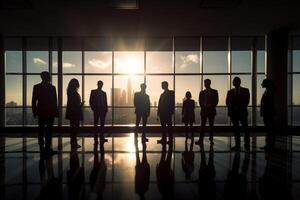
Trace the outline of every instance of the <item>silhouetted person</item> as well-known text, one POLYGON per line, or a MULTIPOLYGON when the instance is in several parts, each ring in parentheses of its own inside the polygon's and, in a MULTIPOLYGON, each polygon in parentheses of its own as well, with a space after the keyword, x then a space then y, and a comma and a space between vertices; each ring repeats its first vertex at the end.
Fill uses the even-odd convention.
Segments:
POLYGON ((208 119, 209 125, 210 135, 209 139, 212 145, 213 143, 213 135, 214 121, 216 114, 216 107, 218 104, 219 99, 217 90, 211 88, 211 80, 209 79, 205 79, 204 81, 204 85, 206 89, 202 90, 199 94, 199 103, 201 107, 201 114, 200 112, 201 118, 201 127, 199 141, 196 142, 196 144, 200 144, 203 140, 205 135, 204 131, 205 129, 207 119, 208 119))
POLYGON ((214 152, 213 145, 210 146, 210 148, 208 162, 206 162, 206 155, 203 144, 200 145, 201 164, 200 162, 198 185, 199 196, 203 199, 214 200, 216 199, 216 185, 215 180, 216 172, 214 164, 214 152))
POLYGON ((84 177, 84 168, 79 166, 81 165, 80 164, 78 154, 76 150, 71 150, 70 155, 70 164, 69 169, 67 172, 67 179, 69 198, 71 200, 76 200, 83 199, 84 195, 83 191, 84 177))
POLYGON ((34 85, 33 89, 32 100, 32 110, 34 117, 38 117, 39 130, 38 135, 38 141, 40 149, 40 152, 52 156, 55 152, 51 148, 52 142, 52 138, 53 126, 54 118, 58 116, 57 99, 56 89, 50 82, 50 74, 45 71, 40 74, 42 81, 41 83, 34 85))
POLYGON ((234 131, 235 142, 235 146, 231 148, 231 150, 238 151, 240 150, 240 123, 241 123, 245 133, 244 139, 245 143, 244 145, 246 150, 250 150, 250 136, 248 130, 248 114, 247 107, 249 103, 250 99, 250 94, 248 89, 240 86, 241 84, 241 80, 238 76, 233 79, 233 85, 235 88, 228 91, 226 99, 226 104, 228 108, 228 115, 231 119, 233 125, 234 131))
POLYGON ((194 113, 195 107, 195 102, 192 98, 191 92, 189 91, 187 91, 185 95, 185 97, 183 101, 182 112, 182 121, 185 125, 186 129, 187 132, 188 128, 188 125, 190 125, 192 131, 193 122, 194 124, 195 120, 195 111, 194 113))
POLYGON ((227 200, 234 200, 247 199, 247 172, 249 167, 250 159, 250 153, 248 152, 245 153, 245 156, 242 167, 241 172, 239 172, 240 164, 240 152, 236 152, 234 156, 234 158, 231 171, 229 171, 226 182, 225 181, 224 195, 224 199, 227 200))
POLYGON ((161 125, 163 130, 162 129, 163 136, 162 134, 162 139, 157 142, 161 143, 166 142, 166 135, 165 130, 166 132, 166 126, 168 126, 169 137, 172 139, 172 115, 174 114, 175 104, 175 96, 174 91, 169 90, 168 87, 168 82, 164 81, 161 84, 161 86, 164 91, 161 95, 159 100, 158 107, 157 115, 159 116, 161 125))
POLYGON ((83 107, 84 102, 81 101, 81 98, 78 92, 79 87, 80 87, 79 83, 77 79, 74 78, 70 80, 70 81, 67 88, 67 102, 66 115, 66 119, 70 119, 70 128, 71 136, 70 134, 71 140, 71 148, 78 148, 82 147, 77 143, 77 134, 79 127, 80 123, 83 119, 82 105, 83 107))
POLYGON ((186 179, 190 179, 191 177, 191 175, 194 170, 194 162, 195 154, 193 150, 194 137, 192 135, 191 140, 190 146, 188 149, 188 138, 186 135, 185 144, 185 150, 186 151, 182 152, 182 168, 185 173, 185 177, 186 179))
POLYGON ((49 158, 45 159, 41 156, 41 157, 39 161, 39 171, 41 182, 41 187, 39 196, 35 199, 42 200, 51 200, 56 199, 58 200, 63 199, 62 196, 62 183, 60 178, 55 177, 53 167, 53 161, 52 157, 47 157, 49 158))
POLYGON ((149 118, 150 112, 150 102, 149 97, 146 93, 146 84, 142 83, 140 86, 141 90, 140 92, 136 92, 134 95, 134 102, 136 118, 136 132, 142 118, 143 130, 143 135, 142 139, 145 139, 147 142, 147 138, 144 136, 145 132, 144 128, 146 127, 148 116, 149 118))
POLYGON ((95 141, 94 150, 94 160, 93 167, 90 174, 89 181, 90 179, 91 191, 91 195, 95 195, 95 197, 90 199, 103 199, 103 193, 105 189, 106 179, 107 169, 107 165, 105 159, 104 143, 107 141, 101 140, 100 141, 100 156, 101 154, 100 161, 99 160, 99 153, 96 142, 95 141))
POLYGON ((149 189, 150 177, 150 166, 147 159, 146 148, 147 148, 145 140, 142 140, 143 149, 142 156, 142 162, 140 159, 138 145, 138 141, 137 137, 135 137, 136 157, 135 176, 135 193, 139 195, 140 199, 145 199, 145 194, 148 190, 149 189))
POLYGON ((260 114, 263 118, 264 123, 266 132, 266 145, 261 149, 271 149, 274 147, 275 143, 275 133, 273 128, 274 126, 274 117, 276 113, 275 110, 274 98, 274 94, 275 90, 273 82, 269 79, 264 79, 261 85, 265 90, 261 99, 261 107, 260 114))
POLYGON ((173 148, 173 143, 169 142, 168 153, 166 150, 166 143, 162 143, 162 151, 160 161, 158 165, 156 167, 156 172, 158 189, 164 199, 174 199, 174 172, 171 167, 172 156, 173 148))
POLYGON ((98 144, 98 133, 97 129, 99 120, 100 118, 100 140, 105 138, 103 134, 105 122, 106 115, 108 111, 107 98, 106 92, 102 90, 103 84, 103 83, 100 79, 97 83, 98 88, 91 91, 89 102, 89 103, 94 114, 94 119, 95 137, 94 135, 96 144, 98 144))

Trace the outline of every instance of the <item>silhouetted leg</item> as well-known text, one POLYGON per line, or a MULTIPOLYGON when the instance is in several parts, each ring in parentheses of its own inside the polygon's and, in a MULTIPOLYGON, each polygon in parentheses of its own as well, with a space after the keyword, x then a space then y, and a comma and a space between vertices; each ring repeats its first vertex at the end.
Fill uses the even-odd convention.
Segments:
POLYGON ((94 113, 94 145, 97 145, 98 143, 98 125, 99 117, 99 113, 95 112, 94 113))
POLYGON ((167 131, 168 130, 169 141, 172 142, 173 141, 173 137, 172 122, 172 115, 170 116, 168 116, 167 123, 168 127, 167 131))
POLYGON ((53 128, 53 124, 54 120, 52 117, 51 119, 47 119, 46 122, 47 127, 46 128, 45 135, 46 133, 45 138, 45 149, 46 151, 50 151, 52 143, 52 138, 53 128))
POLYGON ((100 139, 103 140, 105 141, 103 142, 107 142, 107 139, 105 139, 104 134, 104 130, 105 124, 106 114, 101 114, 100 117, 100 139))
POLYGON ((142 132, 142 141, 147 142, 148 142, 148 138, 146 138, 146 130, 145 130, 147 122, 148 117, 146 116, 142 116, 143 129, 142 132))
POLYGON ((39 117, 38 122, 39 126, 38 129, 39 127, 38 132, 38 143, 40 148, 40 152, 43 152, 44 150, 44 146, 45 140, 44 142, 45 126, 45 120, 40 117, 39 117))
POLYGON ((213 140, 214 128, 214 122, 215 116, 209 116, 208 118, 209 122, 210 136, 209 141, 210 139, 211 144, 214 144, 213 140))
POLYGON ((232 148, 232 150, 239 150, 240 148, 240 130, 239 119, 235 118, 231 118, 232 123, 233 125, 234 133, 235 143, 235 147, 232 148))
POLYGON ((161 139, 156 142, 158 143, 162 143, 163 145, 166 141, 166 121, 165 117, 160 117, 161 128, 162 134, 162 138, 161 139))
POLYGON ((244 145, 247 151, 248 149, 249 151, 250 145, 250 136, 248 126, 248 120, 247 116, 245 116, 241 119, 241 123, 244 131, 245 136, 244 134, 244 145))
POLYGON ((273 130, 273 124, 274 126, 273 119, 274 118, 264 118, 264 122, 266 133, 266 146, 269 148, 273 148, 275 144, 275 134, 273 130))
POLYGON ((82 147, 77 143, 77 133, 79 126, 79 120, 70 120, 71 132, 71 139, 70 137, 71 147, 73 149, 82 147))
POLYGON ((197 145, 202 145, 203 143, 204 138, 205 134, 205 127, 207 119, 207 116, 203 114, 202 116, 201 114, 201 124, 200 131, 199 140, 196 142, 194 143, 197 145))

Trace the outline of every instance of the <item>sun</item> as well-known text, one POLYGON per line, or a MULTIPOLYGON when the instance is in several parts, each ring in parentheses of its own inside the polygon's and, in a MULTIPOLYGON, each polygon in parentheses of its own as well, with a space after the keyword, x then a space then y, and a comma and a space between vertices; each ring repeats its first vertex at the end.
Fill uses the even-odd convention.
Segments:
POLYGON ((139 60, 136 56, 130 55, 128 55, 125 59, 123 64, 125 71, 125 73, 128 73, 128 75, 134 75, 138 73, 139 71, 140 65, 139 60))

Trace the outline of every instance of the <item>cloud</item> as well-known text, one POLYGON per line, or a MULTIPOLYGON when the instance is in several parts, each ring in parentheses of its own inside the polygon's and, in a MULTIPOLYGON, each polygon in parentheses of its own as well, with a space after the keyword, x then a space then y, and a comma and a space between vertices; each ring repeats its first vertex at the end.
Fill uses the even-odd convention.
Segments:
MULTIPOLYGON (((71 68, 76 67, 76 65, 72 63, 64 62, 63 65, 64 68, 71 68)), ((57 67, 58 66, 57 62, 54 62, 53 65, 53 67, 57 67)))
POLYGON ((111 63, 110 61, 106 62, 98 59, 92 59, 88 61, 89 64, 94 67, 104 69, 108 67, 108 65, 109 67, 111 63))
POLYGON ((33 60, 34 64, 41 65, 47 65, 47 62, 40 58, 33 58, 33 60))
POLYGON ((184 69, 185 68, 189 65, 191 64, 195 64, 199 63, 199 56, 196 54, 190 54, 186 56, 181 56, 182 64, 181 63, 180 68, 184 69))

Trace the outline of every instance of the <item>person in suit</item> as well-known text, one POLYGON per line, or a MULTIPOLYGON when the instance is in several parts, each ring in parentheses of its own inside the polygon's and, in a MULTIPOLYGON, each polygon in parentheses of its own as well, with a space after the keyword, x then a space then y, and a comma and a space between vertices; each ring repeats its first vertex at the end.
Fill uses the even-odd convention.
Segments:
POLYGON ((150 166, 147 159, 147 155, 146 148, 147 148, 145 140, 142 140, 142 147, 143 145, 142 154, 142 161, 140 158, 139 154, 138 141, 137 137, 135 137, 136 157, 135 176, 135 193, 139 195, 140 199, 145 199, 145 194, 148 190, 149 189, 150 177, 150 166))
POLYGON ((268 79, 264 79, 261 85, 265 90, 261 99, 261 107, 260 114, 263 118, 264 124, 266 131, 266 145, 261 149, 271 149, 274 147, 275 143, 275 136, 273 128, 274 124, 274 117, 276 113, 275 108, 274 99, 274 95, 275 89, 272 80, 268 79))
POLYGON ((209 139, 211 144, 214 144, 213 139, 213 135, 214 121, 216 114, 216 107, 218 104, 219 99, 217 90, 211 88, 211 80, 209 79, 205 79, 204 81, 204 85, 206 89, 200 92, 199 95, 199 103, 201 107, 201 114, 200 112, 201 118, 201 127, 199 140, 195 143, 199 145, 203 141, 205 133, 204 132, 205 126, 208 118, 209 124, 210 137, 209 139))
POLYGON ((195 122, 195 111, 194 113, 195 107, 195 102, 192 98, 191 92, 189 91, 187 91, 185 95, 185 97, 183 101, 182 114, 182 122, 185 124, 186 130, 189 124, 190 126, 191 127, 192 127, 194 122, 195 122))
POLYGON ((66 115, 66 119, 70 120, 71 143, 71 147, 72 149, 81 147, 77 142, 77 134, 80 123, 83 119, 82 107, 85 103, 81 101, 81 98, 78 92, 79 86, 80 88, 79 81, 74 78, 70 80, 70 81, 67 88, 67 102, 66 115))
POLYGON ((160 161, 157 165, 156 167, 156 171, 157 183, 158 189, 161 194, 163 199, 174 199, 174 172, 171 167, 172 156, 173 150, 173 143, 168 143, 169 147, 167 152, 166 147, 166 143, 162 143, 162 151, 160 161))
MULTIPOLYGON (((147 123, 147 118, 149 117, 150 113, 150 102, 149 97, 146 93, 146 84, 142 83, 140 86, 141 90, 140 92, 136 92, 134 95, 134 102, 136 118, 136 131, 138 127, 141 120, 142 119, 143 128, 145 128, 147 123)), ((148 140, 144 135, 145 133, 143 129, 143 135, 142 139, 148 140)))
POLYGON ((105 160, 105 158, 104 143, 107 141, 101 140, 100 143, 100 156, 101 154, 100 161, 99 160, 99 152, 95 141, 94 150, 94 160, 93 167, 90 174, 89 181, 90 179, 91 191, 91 196, 95 198, 89 198, 92 199, 103 199, 103 193, 105 190, 106 180, 107 168, 107 164, 105 160))
POLYGON ((94 114, 94 119, 95 137, 94 135, 96 144, 98 144, 98 138, 97 133, 98 135, 97 129, 99 120, 100 118, 100 140, 104 140, 103 131, 104 128, 106 115, 108 111, 107 98, 106 92, 102 90, 103 84, 103 83, 100 79, 97 83, 98 88, 93 90, 91 90, 90 96, 89 103, 94 114))
POLYGON ((163 130, 162 139, 157 141, 160 143, 166 142, 166 136, 165 129, 167 125, 169 128, 169 135, 171 140, 172 138, 172 129, 171 131, 172 125, 172 115, 174 114, 175 104, 175 96, 174 91, 170 90, 169 90, 167 81, 163 81, 161 84, 161 86, 164 91, 161 95, 159 100, 158 107, 157 115, 160 119, 160 122, 163 130))
POLYGON ((228 115, 231 119, 233 125, 234 131, 235 142, 235 146, 230 149, 234 151, 239 151, 240 149, 240 123, 241 123, 245 133, 244 139, 245 143, 244 145, 246 150, 250 150, 250 136, 248 130, 248 114, 247 107, 249 103, 250 99, 250 94, 248 89, 246 88, 241 87, 241 80, 238 76, 233 79, 233 85, 235 88, 228 91, 226 99, 226 104, 228 108, 228 115))
POLYGON ((38 123, 39 127, 38 136, 38 143, 40 148, 40 152, 50 156, 56 153, 51 149, 52 141, 52 137, 54 118, 58 116, 57 99, 56 88, 50 82, 50 76, 49 72, 44 71, 40 74, 42 82, 38 84, 34 85, 33 89, 32 100, 32 111, 35 118, 38 117, 38 123))

